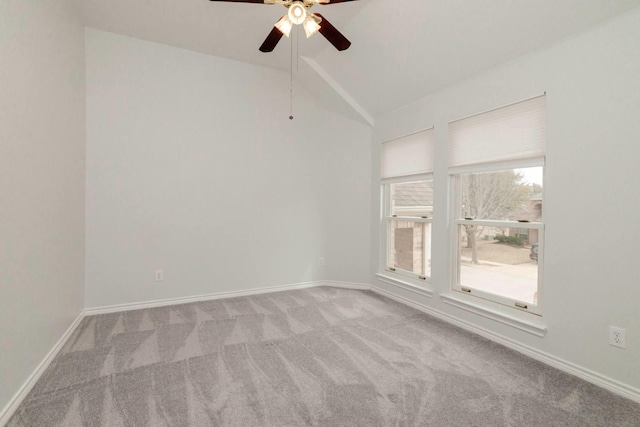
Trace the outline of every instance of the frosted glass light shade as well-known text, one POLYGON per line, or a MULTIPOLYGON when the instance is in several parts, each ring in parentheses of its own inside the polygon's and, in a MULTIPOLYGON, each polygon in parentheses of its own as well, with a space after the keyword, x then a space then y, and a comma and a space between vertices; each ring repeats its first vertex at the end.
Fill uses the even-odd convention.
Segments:
POLYGON ((283 34, 288 37, 289 37, 291 32, 292 26, 292 24, 287 15, 284 15, 275 25, 275 27, 283 34))
POLYGON ((320 25, 313 19, 311 17, 307 17, 303 24, 305 32, 307 38, 311 37, 314 34, 320 29, 320 25))

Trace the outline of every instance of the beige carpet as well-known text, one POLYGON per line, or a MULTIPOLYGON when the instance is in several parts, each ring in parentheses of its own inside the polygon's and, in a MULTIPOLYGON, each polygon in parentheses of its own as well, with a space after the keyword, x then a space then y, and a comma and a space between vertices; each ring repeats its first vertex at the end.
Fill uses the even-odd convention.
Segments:
POLYGON ((323 287, 86 317, 8 424, 12 427, 42 426, 368 426, 640 426, 640 406, 503 347, 370 292, 323 287))

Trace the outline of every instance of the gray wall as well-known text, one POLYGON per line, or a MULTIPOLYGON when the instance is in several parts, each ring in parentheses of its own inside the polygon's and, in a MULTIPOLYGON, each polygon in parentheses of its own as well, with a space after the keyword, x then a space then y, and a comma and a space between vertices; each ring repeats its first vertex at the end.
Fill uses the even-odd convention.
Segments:
POLYGON ((370 188, 371 176, 371 145, 372 131, 370 127, 357 124, 343 116, 332 114, 328 123, 327 154, 328 161, 326 170, 327 176, 326 232, 327 240, 326 257, 327 279, 339 281, 359 283, 369 283, 371 267, 371 240, 369 219, 371 214, 371 192, 370 188))
MULTIPOLYGON (((434 309, 516 342, 551 355, 556 358, 635 388, 640 389, 640 320, 638 305, 640 298, 640 264, 638 260, 638 240, 640 236, 638 185, 640 178, 639 158, 640 112, 640 10, 636 10, 593 30, 480 75, 376 119, 375 141, 379 142, 434 125, 436 131, 435 202, 433 244, 433 278, 430 287, 437 293, 450 293, 448 216, 447 122, 547 92, 547 159, 544 210, 546 226, 543 321, 548 327, 547 336, 540 338, 445 304, 437 297, 430 299, 396 290, 372 277, 374 283, 434 309), (626 327, 628 348, 623 350, 608 346, 608 325, 626 327)), ((374 272, 380 271, 379 252, 378 180, 374 179, 372 209, 373 256, 374 272)), ((377 143, 372 158, 380 158, 377 143)))
MULTIPOLYGON (((340 209, 365 208, 361 217, 341 224, 360 234, 368 232, 369 157, 355 154, 369 151, 371 129, 327 111, 301 88, 295 90, 295 120, 289 121, 289 75, 273 70, 108 33, 87 29, 87 274, 86 307, 97 307, 314 281, 328 278, 329 259, 326 267, 319 267, 319 257, 329 258, 328 241, 334 249, 351 236, 327 234, 327 225, 332 222, 330 200, 343 203, 340 209), (334 146, 358 158, 355 172, 348 168, 342 155, 334 146), (159 283, 154 280, 154 269, 164 269, 165 280, 159 283), (346 196, 366 190, 360 198, 346 196), (348 175, 349 179, 343 184, 341 177, 348 175)), ((368 279, 370 255, 368 233, 353 246, 360 262, 357 272, 360 281, 368 279)), ((350 265, 344 258, 336 262, 331 277, 344 280, 354 276, 337 267, 350 265)))
POLYGON ((85 130, 84 34, 80 6, 73 0, 45 1, 3 1, 0 6, 0 337, 0 410, 8 403, 82 310, 84 290, 84 228, 85 130))

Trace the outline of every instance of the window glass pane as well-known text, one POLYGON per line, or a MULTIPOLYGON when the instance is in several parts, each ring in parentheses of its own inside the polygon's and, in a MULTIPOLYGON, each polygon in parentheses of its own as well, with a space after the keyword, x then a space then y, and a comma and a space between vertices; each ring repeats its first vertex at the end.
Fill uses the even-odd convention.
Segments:
POLYGON ((537 304, 538 269, 537 261, 538 257, 538 229, 481 227, 476 225, 459 225, 460 256, 460 285, 468 288, 475 289, 535 305, 537 304))
POLYGON ((410 221, 390 220, 390 233, 389 238, 390 258, 389 263, 391 267, 415 273, 419 275, 430 276, 431 264, 431 224, 410 221))
POLYGON ((531 167, 529 168, 513 169, 491 172, 461 174, 461 207, 460 218, 466 218, 492 220, 520 220, 538 222, 542 220, 543 167, 531 167))
POLYGON ((391 198, 391 215, 421 217, 425 216, 431 218, 433 213, 433 181, 416 181, 394 184, 390 184, 391 198))

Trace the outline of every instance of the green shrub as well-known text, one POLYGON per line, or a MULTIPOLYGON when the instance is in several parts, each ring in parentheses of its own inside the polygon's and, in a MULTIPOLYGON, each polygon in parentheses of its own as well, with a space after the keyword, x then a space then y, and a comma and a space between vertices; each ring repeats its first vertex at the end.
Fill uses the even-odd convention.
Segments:
POLYGON ((493 238, 500 243, 508 244, 516 246, 524 246, 524 240, 522 237, 516 236, 497 235, 493 238))

